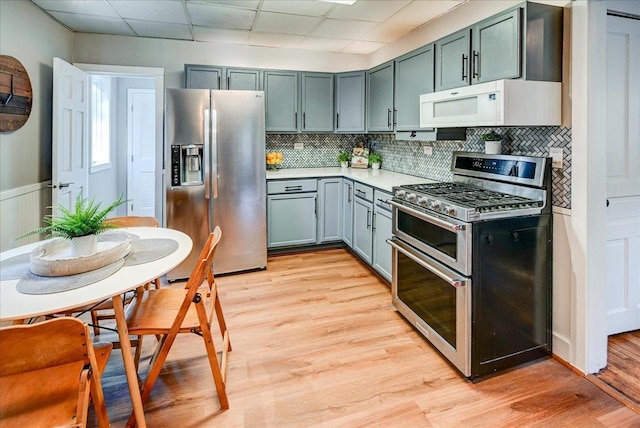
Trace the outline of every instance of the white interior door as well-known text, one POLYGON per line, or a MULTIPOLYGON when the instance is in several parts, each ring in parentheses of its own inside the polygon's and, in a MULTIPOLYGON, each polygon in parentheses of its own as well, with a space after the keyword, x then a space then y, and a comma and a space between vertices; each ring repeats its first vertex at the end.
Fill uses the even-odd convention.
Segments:
POLYGON ((607 271, 607 333, 611 334, 640 329, 640 78, 640 21, 628 18, 608 16, 607 27, 607 215, 606 267, 607 271))
MULTIPOLYGON (((61 205, 73 210, 75 204, 76 197, 79 193, 85 198, 88 194, 88 78, 85 72, 58 58, 53 59, 53 100, 52 123, 52 203, 53 207, 61 205)), ((57 213, 54 207, 54 215, 57 213)))
POLYGON ((128 116, 128 148, 129 158, 127 192, 128 203, 127 208, 128 215, 143 216, 156 216, 155 212, 156 132, 156 107, 155 90, 149 89, 129 89, 127 94, 128 116))

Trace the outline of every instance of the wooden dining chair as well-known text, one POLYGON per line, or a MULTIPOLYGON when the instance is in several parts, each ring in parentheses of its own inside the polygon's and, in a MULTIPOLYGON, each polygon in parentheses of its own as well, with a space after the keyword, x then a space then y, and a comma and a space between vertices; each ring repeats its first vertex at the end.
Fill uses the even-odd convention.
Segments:
POLYGON ((111 343, 92 344, 88 326, 78 319, 66 317, 33 324, 11 326, 0 329, 0 427, 85 427, 87 423, 88 406, 92 400, 99 427, 110 427, 101 382, 101 374, 111 351, 111 343))
MULTIPOLYGON (((195 333, 203 338, 208 359, 221 407, 228 410, 229 405, 226 393, 226 373, 228 353, 231 349, 229 335, 223 315, 211 266, 217 246, 222 236, 221 228, 217 228, 210 234, 184 289, 173 288, 151 289, 138 294, 129 306, 127 312, 127 324, 130 335, 161 335, 157 351, 152 359, 151 366, 143 385, 141 393, 143 403, 147 400, 177 335, 181 333, 195 333), (224 347, 219 361, 211 330, 212 312, 216 312, 224 347), (204 290, 200 287, 206 282, 204 290), (209 309, 206 304, 208 300, 209 309)), ((133 413, 127 426, 135 423, 133 413)))

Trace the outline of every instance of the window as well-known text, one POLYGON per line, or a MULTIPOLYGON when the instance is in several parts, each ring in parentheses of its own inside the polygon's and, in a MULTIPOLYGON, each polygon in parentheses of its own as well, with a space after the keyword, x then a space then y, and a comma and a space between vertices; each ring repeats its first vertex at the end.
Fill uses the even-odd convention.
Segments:
POLYGON ((101 170, 110 168, 110 118, 111 96, 111 80, 109 77, 97 76, 90 76, 90 113, 91 147, 90 155, 91 157, 91 172, 96 172, 101 170))

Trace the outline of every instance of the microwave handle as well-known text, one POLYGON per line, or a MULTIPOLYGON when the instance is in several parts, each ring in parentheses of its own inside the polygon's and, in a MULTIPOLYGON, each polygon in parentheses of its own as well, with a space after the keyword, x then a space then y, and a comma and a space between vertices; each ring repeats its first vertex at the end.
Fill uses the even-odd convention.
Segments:
POLYGON ((447 282, 452 286, 456 288, 465 284, 465 281, 458 279, 451 278, 451 277, 434 266, 426 263, 414 254, 410 250, 406 249, 391 239, 385 241, 392 247, 423 267, 447 282))
POLYGON ((450 223, 433 216, 421 212, 398 203, 392 200, 387 202, 398 209, 418 218, 454 233, 465 230, 465 225, 450 223))

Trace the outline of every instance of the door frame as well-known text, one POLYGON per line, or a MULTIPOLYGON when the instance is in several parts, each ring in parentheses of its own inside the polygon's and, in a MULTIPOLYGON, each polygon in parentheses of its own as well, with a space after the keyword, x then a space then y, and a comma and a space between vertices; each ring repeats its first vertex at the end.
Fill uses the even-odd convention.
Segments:
POLYGON ((160 225, 166 225, 165 216, 164 180, 165 171, 164 168, 164 96, 164 76, 165 72, 164 68, 108 65, 81 63, 72 64, 91 75, 108 75, 114 77, 146 77, 155 79, 156 103, 156 156, 155 211, 160 225))

